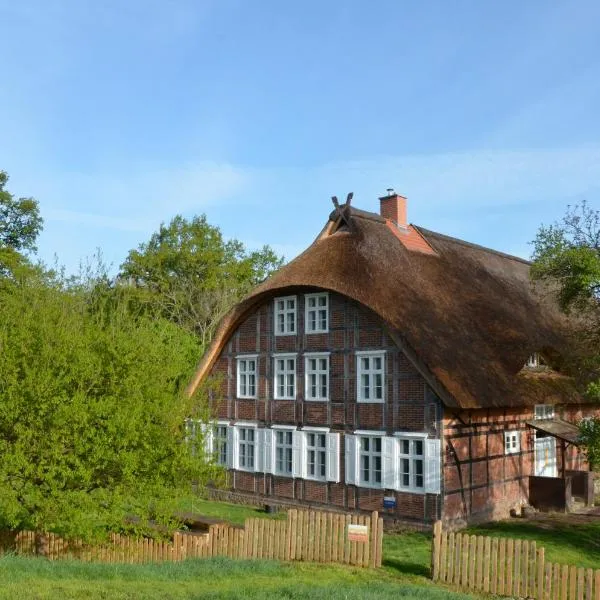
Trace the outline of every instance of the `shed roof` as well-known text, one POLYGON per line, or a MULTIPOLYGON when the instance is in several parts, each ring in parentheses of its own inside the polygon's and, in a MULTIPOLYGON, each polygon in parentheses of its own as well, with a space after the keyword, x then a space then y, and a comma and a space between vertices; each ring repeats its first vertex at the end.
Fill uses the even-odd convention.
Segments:
POLYGON ((352 227, 341 227, 335 211, 318 238, 301 254, 259 286, 224 318, 188 389, 191 393, 207 373, 235 329, 259 303, 302 287, 316 287, 345 295, 372 310, 385 321, 393 338, 414 362, 446 405, 466 409, 484 407, 504 407, 580 401, 571 379, 564 377, 525 377, 520 372, 528 357, 535 351, 559 356, 568 352, 568 323, 553 302, 537 290, 530 280, 528 261, 415 226, 415 230, 435 252, 423 252, 413 244, 401 243, 402 232, 393 232, 388 221, 378 215, 348 207, 352 227))

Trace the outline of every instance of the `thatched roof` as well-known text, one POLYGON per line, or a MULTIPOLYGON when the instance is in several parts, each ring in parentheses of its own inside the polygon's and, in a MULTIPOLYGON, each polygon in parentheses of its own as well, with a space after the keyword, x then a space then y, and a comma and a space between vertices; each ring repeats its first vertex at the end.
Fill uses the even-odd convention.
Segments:
POLYGON ((572 381, 562 377, 558 386, 556 378, 537 378, 535 382, 520 373, 528 357, 536 351, 557 360, 568 352, 567 323, 549 298, 535 290, 529 278, 530 265, 527 261, 414 226, 398 231, 378 215, 351 208, 351 227, 341 226, 334 211, 318 239, 300 255, 258 287, 225 317, 189 388, 191 393, 209 370, 234 330, 255 307, 271 298, 304 286, 321 288, 347 296, 375 312, 386 322, 393 337, 448 406, 463 408, 522 406, 545 402, 556 403, 578 401, 572 381), (411 237, 413 241, 403 242, 403 235, 411 237))

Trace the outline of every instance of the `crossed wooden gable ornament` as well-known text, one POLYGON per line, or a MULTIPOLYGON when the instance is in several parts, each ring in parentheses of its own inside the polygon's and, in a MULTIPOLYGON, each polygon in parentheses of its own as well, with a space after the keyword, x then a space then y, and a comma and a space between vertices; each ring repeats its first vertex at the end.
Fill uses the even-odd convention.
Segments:
POLYGON ((353 191, 347 194, 346 204, 340 205, 336 196, 332 196, 332 201, 335 207, 336 219, 336 229, 338 229, 344 225, 346 225, 350 231, 354 232, 354 224, 351 215, 351 203, 353 196, 353 191))

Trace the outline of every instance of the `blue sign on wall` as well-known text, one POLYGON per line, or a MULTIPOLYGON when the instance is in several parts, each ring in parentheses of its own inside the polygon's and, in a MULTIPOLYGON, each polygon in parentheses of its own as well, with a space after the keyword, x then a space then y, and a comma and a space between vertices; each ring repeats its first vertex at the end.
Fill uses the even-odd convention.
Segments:
POLYGON ((393 496, 384 496, 383 503, 384 508, 396 508, 396 498, 393 496))

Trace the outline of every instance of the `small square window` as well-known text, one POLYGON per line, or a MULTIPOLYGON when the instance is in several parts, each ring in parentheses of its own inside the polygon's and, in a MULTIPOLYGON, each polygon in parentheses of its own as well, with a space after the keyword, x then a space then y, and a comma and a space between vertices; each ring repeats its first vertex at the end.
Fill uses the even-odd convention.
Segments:
POLYGON ((546 419, 551 419, 555 417, 554 405, 542 404, 540 405, 535 405, 534 413, 534 417, 536 420, 541 419, 541 420, 546 419))
POLYGON ((505 449, 505 454, 512 454, 520 452, 520 440, 519 431, 507 431, 504 433, 505 449))

